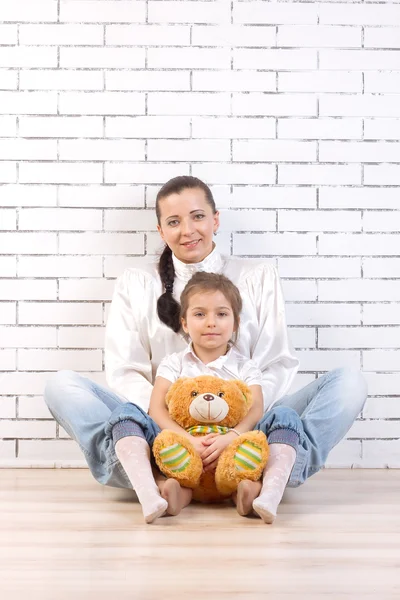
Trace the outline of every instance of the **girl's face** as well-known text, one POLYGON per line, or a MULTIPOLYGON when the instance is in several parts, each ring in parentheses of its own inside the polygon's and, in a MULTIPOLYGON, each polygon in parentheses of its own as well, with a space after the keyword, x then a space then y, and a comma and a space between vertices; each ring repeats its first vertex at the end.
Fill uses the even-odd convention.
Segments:
POLYGON ((207 202, 204 192, 198 188, 193 189, 184 189, 180 194, 172 194, 160 200, 159 206, 160 210, 160 223, 157 227, 161 237, 170 248, 175 256, 184 263, 199 263, 212 251, 213 245, 212 238, 219 226, 219 212, 213 214, 211 206, 207 202))
POLYGON ((234 316, 231 304, 221 292, 216 290, 216 291, 199 292, 195 293, 189 298, 187 311, 185 316, 182 320, 182 328, 190 337, 193 343, 194 347, 215 351, 220 348, 222 356, 226 351, 227 346, 235 330, 234 316))

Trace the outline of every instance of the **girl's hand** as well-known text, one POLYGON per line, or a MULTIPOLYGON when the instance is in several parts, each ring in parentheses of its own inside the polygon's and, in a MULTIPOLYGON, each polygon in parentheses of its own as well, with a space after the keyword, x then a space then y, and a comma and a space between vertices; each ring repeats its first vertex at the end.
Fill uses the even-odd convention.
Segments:
POLYGON ((226 434, 210 434, 210 436, 205 436, 209 439, 202 438, 206 447, 201 456, 203 463, 204 471, 211 471, 215 469, 220 455, 223 451, 237 436, 235 432, 229 432, 226 434))
POLYGON ((202 455, 206 447, 203 442, 209 437, 207 436, 190 436, 190 441, 193 446, 195 450, 199 455, 202 459, 202 455))

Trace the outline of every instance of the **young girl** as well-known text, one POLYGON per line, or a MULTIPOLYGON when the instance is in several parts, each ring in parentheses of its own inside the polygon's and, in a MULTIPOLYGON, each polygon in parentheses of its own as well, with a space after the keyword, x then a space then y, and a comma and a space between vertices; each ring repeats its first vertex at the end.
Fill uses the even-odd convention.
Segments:
MULTIPOLYGON (((256 428, 264 431, 263 402, 261 383, 262 374, 254 362, 243 357, 234 346, 238 333, 239 319, 242 303, 239 291, 233 283, 223 275, 198 272, 189 281, 181 296, 181 318, 182 328, 192 341, 184 351, 167 356, 158 368, 150 403, 149 415, 144 418, 140 407, 130 406, 139 411, 137 424, 130 421, 121 421, 113 427, 113 436, 117 455, 129 477, 141 503, 146 522, 151 522, 167 511, 168 503, 158 492, 148 460, 148 453, 160 428, 176 431, 189 438, 202 459, 205 471, 215 469, 220 454, 236 435, 256 428), (207 374, 226 379, 241 379, 251 388, 253 403, 246 417, 231 431, 223 435, 214 433, 201 437, 193 437, 170 418, 165 402, 165 397, 171 385, 180 377, 194 377, 207 374)), ((295 460, 297 447, 302 427, 298 416, 290 407, 268 411, 271 432, 270 447, 271 458, 264 472, 264 481, 260 496, 251 502, 261 486, 251 482, 241 482, 237 496, 237 506, 240 514, 248 514, 252 508, 268 523, 272 522, 295 460), (278 453, 273 447, 280 445, 278 453)))

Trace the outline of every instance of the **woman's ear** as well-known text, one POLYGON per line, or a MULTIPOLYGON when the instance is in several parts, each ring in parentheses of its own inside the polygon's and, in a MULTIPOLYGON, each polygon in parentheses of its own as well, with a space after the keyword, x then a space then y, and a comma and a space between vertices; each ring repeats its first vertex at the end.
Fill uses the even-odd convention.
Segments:
POLYGON ((215 211, 217 212, 213 215, 214 223, 213 228, 213 232, 214 234, 218 231, 220 223, 219 218, 219 211, 215 211))

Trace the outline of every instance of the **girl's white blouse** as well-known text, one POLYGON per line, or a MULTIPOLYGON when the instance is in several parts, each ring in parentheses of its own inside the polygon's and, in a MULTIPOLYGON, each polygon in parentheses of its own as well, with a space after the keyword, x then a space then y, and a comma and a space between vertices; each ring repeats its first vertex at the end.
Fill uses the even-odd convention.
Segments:
MULTIPOLYGON (((163 293, 157 262, 151 262, 143 267, 127 269, 117 280, 106 329, 105 354, 105 368, 108 385, 126 400, 137 404, 147 411, 156 371, 161 361, 166 355, 182 351, 188 345, 182 334, 176 334, 159 320, 156 307, 158 298, 163 293)), ((276 269, 268 263, 260 263, 229 256, 223 258, 215 248, 201 263, 191 264, 182 263, 173 254, 173 260, 176 274, 173 293, 177 302, 186 283, 196 271, 223 273, 235 283, 240 290, 243 302, 237 347, 240 353, 254 360, 263 373, 262 385, 265 410, 288 392, 298 368, 298 361, 294 354, 288 338, 281 285, 276 269)))

